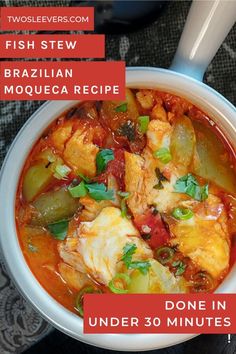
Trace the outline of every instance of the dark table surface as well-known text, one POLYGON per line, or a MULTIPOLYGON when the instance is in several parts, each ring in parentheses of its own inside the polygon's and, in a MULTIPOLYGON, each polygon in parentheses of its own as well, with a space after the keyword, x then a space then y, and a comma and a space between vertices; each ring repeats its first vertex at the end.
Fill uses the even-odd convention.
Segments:
MULTIPOLYGON (((55 330, 44 321, 19 294, 12 283, 2 265, 0 269, 0 354, 8 354, 25 352, 29 354, 50 353, 91 353, 97 354, 108 353, 108 351, 92 347, 76 341, 55 330)), ((154 66, 167 68, 170 64, 176 50, 177 46, 190 5, 190 1, 171 1, 161 16, 152 24, 133 33, 120 35, 108 35, 106 39, 106 53, 107 59, 120 60, 125 60, 128 66, 154 66)), ((204 81, 221 93, 232 103, 236 104, 236 30, 235 26, 229 34, 205 74, 204 81)), ((1 163, 14 137, 24 123, 30 116, 43 102, 37 101, 23 101, 5 102, 1 101, 0 106, 1 111, 0 120, 0 163, 1 163)), ((231 337, 231 344, 227 343, 227 335, 202 335, 185 343, 165 349, 159 350, 157 354, 182 354, 187 353, 200 354, 231 354, 236 353, 236 335, 231 337)), ((56 6, 61 5, 68 6, 69 0, 48 1, 0 0, 0 6, 28 6, 56 6)))
MULTIPOLYGON (((227 335, 202 335, 184 343, 163 349, 145 352, 149 354, 236 354, 236 335, 231 336, 231 341, 229 344, 227 335)), ((23 354, 50 354, 73 354, 77 353, 94 354, 121 354, 125 352, 113 351, 98 348, 79 342, 64 335, 57 331, 54 331, 53 333, 46 337, 40 342, 29 349, 23 354)), ((134 354, 142 353, 142 352, 134 352, 134 354)))

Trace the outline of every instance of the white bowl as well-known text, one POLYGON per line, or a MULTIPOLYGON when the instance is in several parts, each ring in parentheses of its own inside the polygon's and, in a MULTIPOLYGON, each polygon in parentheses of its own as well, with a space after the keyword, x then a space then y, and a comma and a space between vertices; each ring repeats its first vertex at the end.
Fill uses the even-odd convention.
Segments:
MULTIPOLYGON (((83 334, 83 320, 79 317, 66 309, 51 297, 42 287, 31 272, 24 258, 18 241, 15 223, 15 199, 18 182, 25 160, 33 145, 48 125, 64 111, 76 103, 75 101, 52 101, 44 104, 36 111, 26 123, 18 134, 10 148, 2 167, 0 185, 0 213, 1 217, 0 236, 1 245, 8 270, 20 291, 42 315, 46 319, 54 326, 65 333, 81 341, 104 348, 119 350, 149 350, 169 346, 190 339, 194 335, 186 334, 140 334, 136 335, 126 334, 107 334, 87 335, 83 334)), ((168 70, 149 68, 129 68, 127 72, 127 86, 135 88, 155 88, 171 92, 186 98, 203 110, 212 118, 235 146, 236 138, 236 110, 225 98, 212 89, 200 82, 184 75, 175 73, 168 70)), ((234 266, 230 273, 219 288, 218 292, 234 293, 236 289, 236 267, 234 266)))

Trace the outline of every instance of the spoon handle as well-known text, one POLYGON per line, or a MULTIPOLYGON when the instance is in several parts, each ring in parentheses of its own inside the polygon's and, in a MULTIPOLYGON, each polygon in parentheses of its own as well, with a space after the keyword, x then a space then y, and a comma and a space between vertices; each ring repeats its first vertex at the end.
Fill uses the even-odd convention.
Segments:
POLYGON ((187 75, 202 81, 204 73, 215 55, 218 49, 234 24, 236 20, 236 1, 224 0, 208 0, 206 1, 194 0, 191 6, 179 44, 179 45, 170 69, 187 75))

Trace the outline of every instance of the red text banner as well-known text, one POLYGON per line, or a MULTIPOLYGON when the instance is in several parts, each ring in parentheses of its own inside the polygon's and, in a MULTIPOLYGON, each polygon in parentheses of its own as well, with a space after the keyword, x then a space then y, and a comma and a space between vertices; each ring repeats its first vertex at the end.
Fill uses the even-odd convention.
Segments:
POLYGON ((68 30, 87 30, 94 31, 94 7, 3 7, 0 8, 1 14, 0 29, 3 30, 61 30, 63 31, 68 30))
POLYGON ((82 35, 0 35, 0 58, 51 58, 55 57, 66 58, 105 58, 105 36, 101 35, 85 34, 87 35, 80 34, 82 35))
POLYGON ((153 294, 127 294, 123 295, 103 294, 86 294, 84 297, 84 333, 236 333, 236 319, 235 312, 236 294, 186 294, 182 295, 176 294, 163 294, 159 295, 153 294))
POLYGON ((9 62, 5 61, 0 63, 0 100, 83 100, 125 100, 125 62, 80 62, 76 61, 60 62, 9 62))

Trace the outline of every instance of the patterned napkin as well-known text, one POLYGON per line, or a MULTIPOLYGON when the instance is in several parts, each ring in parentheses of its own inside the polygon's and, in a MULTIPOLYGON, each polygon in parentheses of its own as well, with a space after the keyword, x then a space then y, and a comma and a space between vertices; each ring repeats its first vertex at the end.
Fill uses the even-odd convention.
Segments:
MULTIPOLYGON (((167 8, 161 16, 152 24, 135 32, 125 35, 107 35, 106 40, 106 55, 108 60, 125 60, 128 66, 154 66, 167 68, 170 64, 176 50, 177 46, 190 5, 190 1, 173 1, 168 4, 167 8)), ((52 327, 47 324, 32 308, 27 301, 24 300, 15 288, 8 276, 3 264, 0 268, 0 353, 8 354, 15 353, 20 353, 51 331, 52 327)), ((213 61, 210 65, 205 76, 205 82, 220 92, 233 103, 236 105, 236 27, 234 27, 221 47, 213 61)), ((0 164, 1 164, 8 148, 19 130, 24 123, 31 115, 43 102, 41 101, 0 101, 0 164)), ((69 1, 57 0, 59 1, 41 1, 33 0, 29 1, 17 0, 0 0, 0 6, 69 6, 69 1)))

